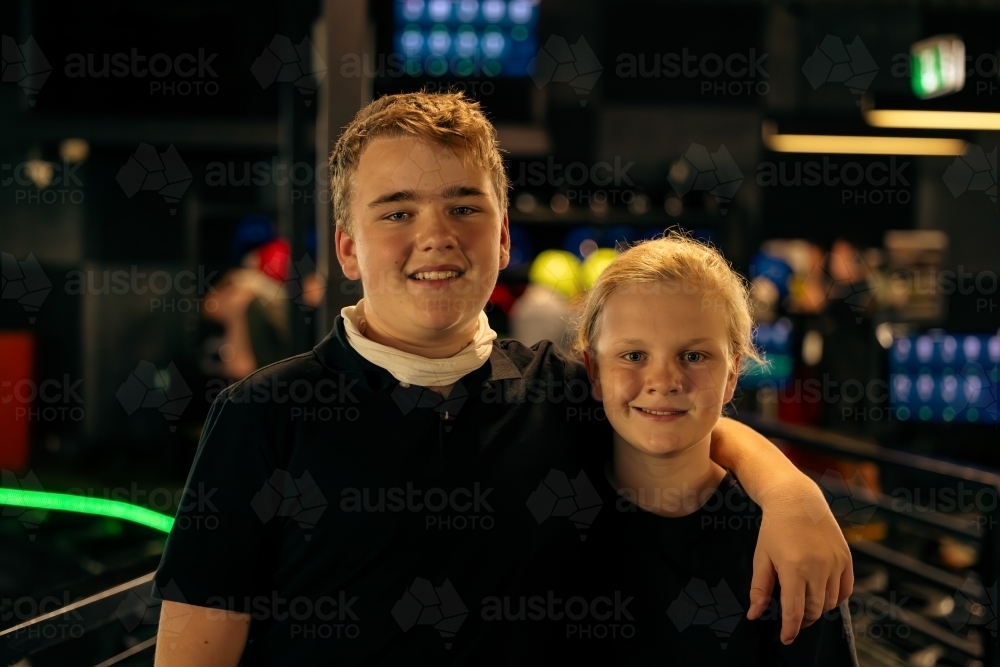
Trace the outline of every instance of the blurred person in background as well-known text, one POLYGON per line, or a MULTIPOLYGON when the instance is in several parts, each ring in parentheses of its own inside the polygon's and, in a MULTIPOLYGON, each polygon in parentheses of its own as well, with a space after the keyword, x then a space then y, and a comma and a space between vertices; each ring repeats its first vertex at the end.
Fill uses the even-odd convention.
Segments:
MULTIPOLYGON (((886 408, 873 402, 881 393, 870 381, 877 376, 874 363, 877 350, 873 316, 878 304, 876 297, 878 278, 860 246, 845 238, 837 238, 824 255, 818 246, 809 244, 811 269, 806 277, 796 286, 798 309, 806 314, 807 328, 817 327, 818 331, 803 348, 804 366, 800 365, 799 387, 808 387, 807 381, 816 383, 821 401, 806 399, 807 390, 797 391, 795 387, 781 399, 794 410, 783 410, 784 416, 793 413, 806 418, 809 423, 849 435, 863 435, 869 430, 872 407, 886 408)), ((813 452, 785 450, 786 455, 800 468, 822 476, 834 471, 856 497, 874 502, 875 494, 881 492, 879 467, 871 462, 859 463, 813 452)), ((863 539, 878 540, 885 537, 886 523, 874 519, 862 527, 843 526, 847 540, 863 539)), ((882 392, 882 401, 888 401, 887 390, 882 392)))
POLYGON ((789 296, 789 286, 794 270, 782 257, 769 254, 762 250, 757 252, 751 260, 750 273, 754 306, 754 318, 757 323, 771 323, 777 319, 782 308, 782 304, 789 296))
POLYGON ((867 383, 873 376, 876 341, 872 316, 876 307, 876 276, 863 257, 861 248, 845 238, 837 238, 825 258, 823 270, 826 297, 821 310, 820 322, 823 338, 823 352, 818 368, 831 387, 831 393, 835 398, 825 409, 824 426, 833 430, 856 434, 865 431, 865 413, 872 407, 871 392, 862 390, 860 398, 844 384, 860 383, 867 389, 867 383))
MULTIPOLYGON (((291 300, 303 311, 306 323, 312 323, 312 315, 321 305, 325 297, 327 284, 327 279, 323 272, 316 266, 313 258, 317 258, 317 233, 316 229, 311 229, 304 236, 306 255, 301 262, 295 262, 297 267, 306 266, 312 269, 307 271, 297 268, 301 277, 299 283, 293 282, 287 285, 296 288, 295 292, 288 295, 291 300)), ((307 329, 309 334, 307 347, 292 350, 291 354, 310 349, 319 341, 317 328, 310 325, 307 329)))
POLYGON ((510 310, 511 336, 529 347, 542 340, 554 341, 567 354, 571 349, 571 336, 570 329, 573 312, 573 302, 583 291, 583 285, 580 262, 573 254, 562 250, 545 250, 536 257, 529 270, 529 284, 510 310))
MULTIPOLYGON (((290 353, 289 300, 284 286, 287 276, 291 246, 286 240, 273 236, 273 226, 265 216, 254 214, 244 218, 238 225, 233 247, 242 254, 239 266, 226 272, 202 306, 203 316, 220 324, 224 330, 217 353, 221 364, 222 374, 226 379, 239 380, 259 368, 284 358, 290 353)), ((317 290, 305 290, 312 297, 317 290)))

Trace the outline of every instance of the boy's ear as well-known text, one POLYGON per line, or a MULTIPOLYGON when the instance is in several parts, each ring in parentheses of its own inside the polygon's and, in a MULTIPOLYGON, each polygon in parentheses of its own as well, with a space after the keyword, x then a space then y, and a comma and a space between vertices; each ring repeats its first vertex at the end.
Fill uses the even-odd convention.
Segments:
POLYGON ((737 355, 732 364, 727 379, 723 404, 730 402, 733 398, 739 374, 738 372, 740 360, 740 356, 737 355))
POLYGON ((599 401, 603 400, 603 393, 600 382, 599 370, 595 356, 589 351, 584 351, 583 356, 587 374, 592 386, 592 394, 595 399, 599 401))
POLYGON ((509 231, 509 219, 507 214, 505 214, 502 221, 500 236, 500 248, 499 267, 501 271, 509 265, 510 257, 510 251, 511 243, 509 231))
POLYGON ((358 264, 356 244, 353 239, 344 232, 342 225, 337 224, 335 234, 335 245, 337 258, 342 268, 345 277, 351 280, 359 280, 361 276, 358 264))

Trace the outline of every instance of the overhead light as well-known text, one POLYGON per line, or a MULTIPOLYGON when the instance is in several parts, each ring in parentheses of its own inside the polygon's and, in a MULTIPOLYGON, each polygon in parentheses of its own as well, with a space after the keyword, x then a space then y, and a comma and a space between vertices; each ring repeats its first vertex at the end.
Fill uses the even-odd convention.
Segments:
POLYGON ((564 213, 569 210, 569 200, 564 194, 554 194, 550 201, 550 206, 553 212, 560 214, 564 213))
POLYGON ((880 345, 885 349, 889 349, 892 347, 893 337, 892 327, 889 323, 883 322, 876 326, 875 331, 875 336, 880 345))
POLYGON ((951 111, 901 110, 864 110, 863 115, 867 123, 873 127, 915 129, 968 130, 1000 131, 1000 113, 951 111))
POLYGON ((518 195, 515 202, 515 206, 520 212, 528 214, 534 212, 537 206, 537 199, 530 193, 525 192, 518 195))
POLYGON ((636 193, 633 197, 632 201, 627 204, 630 212, 635 215, 641 215, 646 213, 650 208, 650 200, 648 196, 642 193, 636 193))
POLYGON ((52 181, 54 173, 53 165, 45 160, 35 158, 29 160, 26 164, 26 172, 37 188, 42 189, 46 188, 52 181))
POLYGON ((778 134, 773 131, 773 124, 764 123, 762 137, 765 145, 770 151, 788 153, 848 154, 955 156, 963 154, 967 142, 958 139, 936 138, 823 135, 778 134))
POLYGON ((673 217, 679 216, 683 210, 683 204, 681 200, 674 196, 666 198, 664 206, 667 213, 673 217))
POLYGON ((78 138, 70 138, 61 142, 60 147, 60 154, 64 161, 70 163, 82 162, 86 160, 89 154, 90 145, 86 140, 78 138))

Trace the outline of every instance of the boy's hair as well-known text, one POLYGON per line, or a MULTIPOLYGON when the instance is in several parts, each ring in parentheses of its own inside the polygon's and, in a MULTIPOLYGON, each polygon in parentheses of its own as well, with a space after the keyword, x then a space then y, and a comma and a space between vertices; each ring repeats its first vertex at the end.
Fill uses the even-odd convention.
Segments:
POLYGON ((680 285, 691 285, 707 293, 707 297, 713 300, 720 299, 726 308, 729 339, 729 358, 734 360, 738 356, 743 367, 751 361, 763 364, 763 358, 752 343, 754 307, 748 282, 734 270, 717 249, 677 231, 671 231, 664 237, 638 243, 628 249, 611 263, 601 274, 586 298, 579 321, 575 348, 578 353, 586 351, 592 354, 599 331, 599 319, 610 296, 624 288, 633 288, 637 285, 664 282, 680 285))
POLYGON ((354 177, 362 154, 371 142, 380 138, 397 138, 412 135, 431 143, 454 150, 467 165, 474 164, 485 170, 492 182, 501 212, 507 213, 509 184, 495 129, 483 113, 478 102, 465 98, 461 92, 446 92, 438 93, 416 92, 383 96, 361 109, 336 142, 329 161, 334 220, 348 235, 352 235, 351 202, 354 191, 354 177))

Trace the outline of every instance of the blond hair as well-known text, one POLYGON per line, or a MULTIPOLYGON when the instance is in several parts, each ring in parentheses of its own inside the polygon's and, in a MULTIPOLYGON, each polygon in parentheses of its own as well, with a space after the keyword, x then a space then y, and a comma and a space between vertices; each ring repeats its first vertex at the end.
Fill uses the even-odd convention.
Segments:
POLYGON ((380 138, 398 138, 410 135, 455 151, 466 165, 475 164, 486 171, 493 185, 501 213, 505 214, 508 207, 508 191, 510 187, 494 127, 484 115, 478 102, 465 98, 461 92, 446 92, 438 93, 417 92, 382 96, 361 109, 336 142, 329 161, 334 221, 350 236, 352 229, 350 207, 354 189, 354 177, 362 154, 371 142, 380 138))
POLYGON ((729 339, 729 361, 740 358, 740 366, 744 367, 751 361, 763 364, 764 359, 753 344, 754 310, 748 282, 736 272, 717 249, 677 231, 670 231, 666 236, 633 245, 611 263, 599 277, 586 298, 579 321, 575 348, 578 353, 587 352, 592 354, 599 331, 598 322, 608 300, 614 293, 643 284, 667 283, 693 286, 714 298, 721 299, 726 310, 729 339))

